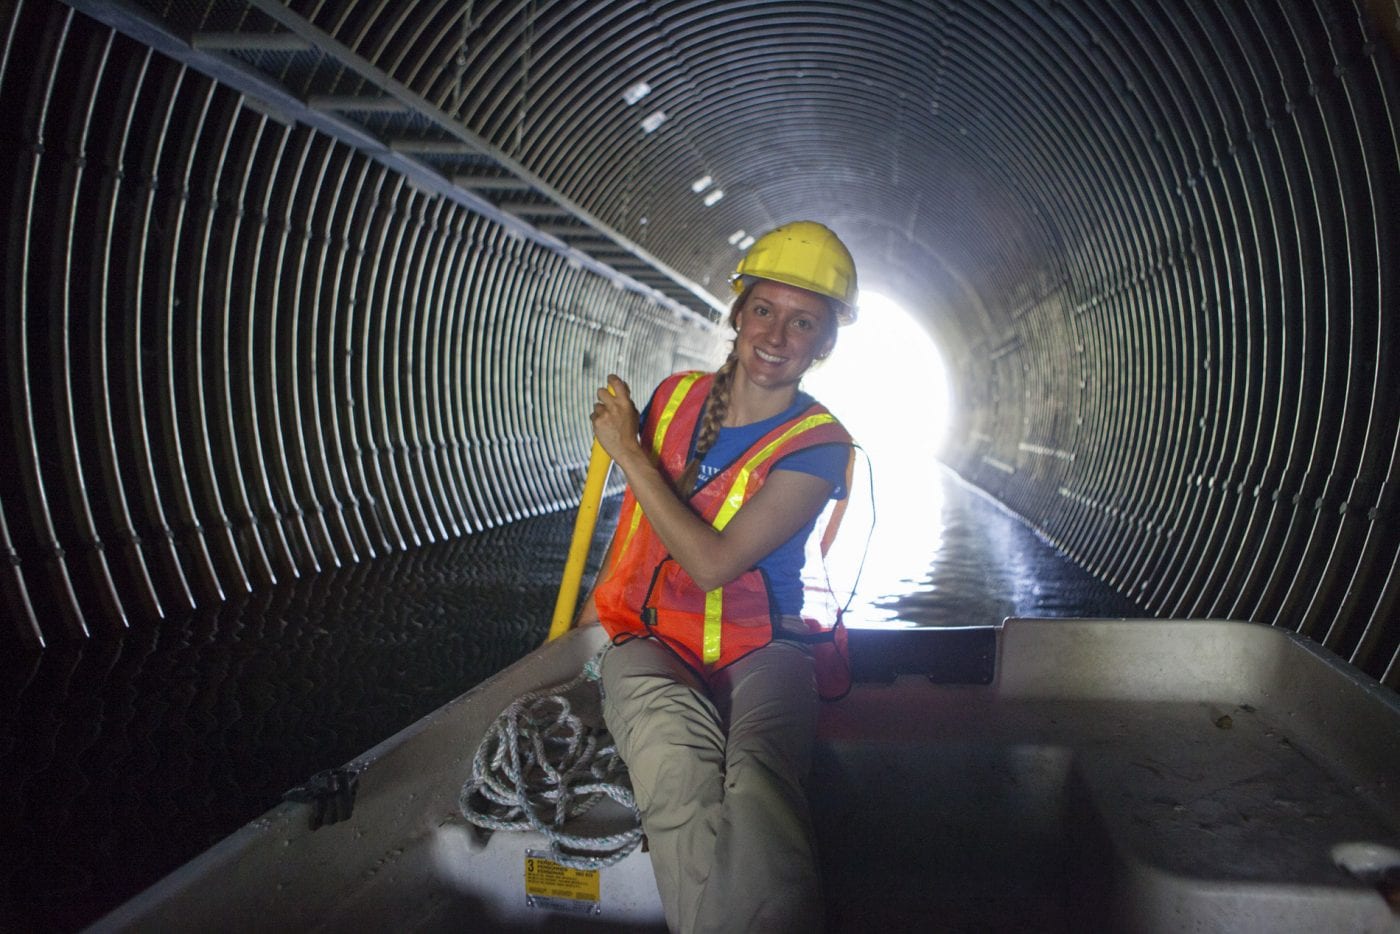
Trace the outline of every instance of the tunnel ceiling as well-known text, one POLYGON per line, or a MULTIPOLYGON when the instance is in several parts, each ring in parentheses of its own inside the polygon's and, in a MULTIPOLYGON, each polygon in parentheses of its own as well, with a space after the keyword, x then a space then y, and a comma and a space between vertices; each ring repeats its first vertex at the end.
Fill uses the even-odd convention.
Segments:
POLYGON ((569 503, 586 437, 577 426, 591 380, 615 367, 645 385, 676 366, 708 365, 721 350, 727 279, 748 237, 796 216, 828 222, 853 246, 863 282, 903 301, 943 345, 960 410, 948 462, 1153 615, 1236 617, 1283 625, 1316 639, 1393 687, 1397 681, 1396 343, 1397 7, 1393 2, 659 2, 176 2, 16 0, 5 15, 0 90, 7 153, 5 419, 19 460, 0 488, 9 571, 4 593, 16 637, 31 644, 174 612, 278 579, 454 535, 569 503))

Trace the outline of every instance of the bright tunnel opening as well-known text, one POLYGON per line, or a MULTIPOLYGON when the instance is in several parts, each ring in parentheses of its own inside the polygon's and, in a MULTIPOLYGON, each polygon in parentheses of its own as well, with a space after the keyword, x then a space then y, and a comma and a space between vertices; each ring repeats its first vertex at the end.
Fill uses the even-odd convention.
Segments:
POLYGON ((894 612, 875 606, 883 598, 908 592, 925 579, 942 537, 942 474, 938 460, 951 422, 952 398, 942 355, 929 334, 907 310, 885 295, 862 291, 857 324, 843 328, 833 355, 804 378, 804 388, 834 412, 851 432, 865 455, 857 457, 849 504, 838 537, 826 561, 833 590, 843 604, 856 586, 845 621, 850 627, 896 625, 894 612))

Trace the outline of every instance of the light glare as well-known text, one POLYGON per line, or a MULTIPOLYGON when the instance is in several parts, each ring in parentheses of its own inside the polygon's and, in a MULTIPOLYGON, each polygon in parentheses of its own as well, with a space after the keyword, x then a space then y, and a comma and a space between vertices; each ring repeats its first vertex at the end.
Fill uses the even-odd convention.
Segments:
POLYGON ((889 624, 895 614, 872 606, 883 596, 909 592, 922 580, 941 540, 942 497, 938 459, 949 421, 949 389, 943 361, 929 335, 904 308, 882 295, 862 290, 857 322, 841 330, 832 357, 806 374, 802 387, 834 412, 868 455, 869 467, 858 457, 850 505, 827 563, 835 589, 850 591, 874 514, 875 530, 848 619, 850 626, 889 624), (869 487, 873 476, 873 505, 869 487))

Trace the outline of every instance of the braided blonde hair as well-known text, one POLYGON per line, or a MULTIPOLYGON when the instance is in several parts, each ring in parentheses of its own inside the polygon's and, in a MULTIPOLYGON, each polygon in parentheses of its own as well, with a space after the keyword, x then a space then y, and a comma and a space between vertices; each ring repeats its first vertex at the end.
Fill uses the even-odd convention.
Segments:
POLYGON ((737 367, 737 354, 732 346, 729 355, 716 373, 705 402, 693 456, 676 482, 676 489, 684 499, 693 494, 696 485, 701 462, 715 443, 728 409, 734 374, 737 367))

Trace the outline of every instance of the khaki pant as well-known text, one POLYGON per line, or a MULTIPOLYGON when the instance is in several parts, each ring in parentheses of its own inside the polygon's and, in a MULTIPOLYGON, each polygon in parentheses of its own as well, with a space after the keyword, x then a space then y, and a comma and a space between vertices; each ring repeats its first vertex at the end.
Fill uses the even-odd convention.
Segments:
POLYGON ((810 652, 793 643, 775 642, 717 673, 708 687, 670 651, 654 639, 636 639, 608 651, 602 663, 603 711, 631 776, 668 926, 677 932, 819 932, 823 918, 812 830, 803 782, 809 770, 818 712, 810 652))

